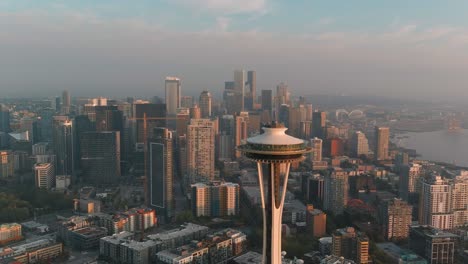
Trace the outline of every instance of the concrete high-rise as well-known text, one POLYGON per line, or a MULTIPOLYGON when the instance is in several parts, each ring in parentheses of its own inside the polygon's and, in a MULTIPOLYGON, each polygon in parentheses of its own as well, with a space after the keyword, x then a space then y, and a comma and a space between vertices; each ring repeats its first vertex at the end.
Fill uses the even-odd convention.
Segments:
POLYGON ((452 207, 454 226, 455 227, 465 226, 468 222, 468 171, 462 171, 460 175, 456 176, 453 182, 451 202, 452 202, 452 207))
POLYGON ((400 199, 393 199, 386 203, 383 209, 383 218, 385 229, 385 235, 386 239, 391 240, 396 240, 407 239, 409 235, 409 228, 412 223, 412 206, 400 199))
POLYGON ((54 186, 55 182, 55 176, 54 167, 52 163, 41 163, 34 165, 35 184, 37 188, 43 188, 48 190, 50 189, 54 186))
POLYGON ((318 112, 313 112, 312 117, 312 135, 313 137, 317 137, 323 139, 325 138, 326 115, 326 112, 320 111, 316 111, 318 112))
POLYGON ((175 77, 166 77, 165 82, 165 96, 166 108, 166 112, 168 116, 174 116, 177 114, 177 110, 180 106, 181 92, 181 81, 179 78, 175 77))
POLYGON ((387 160, 389 157, 389 145, 390 131, 388 127, 382 127, 376 126, 375 129, 375 139, 374 152, 375 160, 387 160))
POLYGON ((212 113, 212 99, 211 95, 208 91, 204 90, 200 95, 199 100, 199 105, 201 112, 201 118, 207 118, 211 117, 212 113))
POLYGON ((421 189, 420 186, 421 185, 420 178, 422 175, 422 165, 415 163, 408 165, 404 165, 400 170, 400 185, 399 187, 400 191, 400 195, 405 201, 410 202, 416 201, 421 189))
POLYGON ((236 126, 234 116, 230 115, 224 115, 219 118, 219 124, 218 147, 218 160, 229 160, 233 159, 234 155, 235 142, 236 126))
POLYGON ((196 217, 204 216, 215 217, 221 217, 238 215, 239 211, 239 185, 235 183, 225 182, 211 182, 210 184, 198 183, 191 185, 192 214, 196 217))
POLYGON ((351 154, 355 157, 359 157, 363 155, 366 156, 369 154, 369 147, 368 140, 366 136, 363 132, 359 131, 356 131, 353 135, 352 139, 351 140, 351 154))
POLYGON ((310 204, 306 206, 306 223, 308 227, 312 232, 311 233, 312 236, 317 238, 324 237, 326 234, 326 221, 327 215, 322 211, 318 209, 314 208, 314 206, 310 204))
POLYGON ((8 151, 0 151, 0 178, 5 178, 12 177, 14 176, 15 168, 14 155, 12 151, 6 150, 8 151))
POLYGON ((338 229, 332 234, 332 255, 343 257, 347 259, 352 259, 358 264, 367 264, 369 261, 369 238, 364 234, 357 231, 352 227, 346 227, 348 228, 338 229))
POLYGON ((173 165, 174 161, 173 156, 174 154, 172 132, 165 128, 155 128, 153 138, 149 139, 148 144, 148 156, 147 158, 149 167, 147 171, 148 175, 149 201, 150 202, 149 206, 154 207, 158 213, 158 217, 164 218, 164 222, 170 222, 170 221, 174 215, 174 198, 173 193, 174 171, 173 165))
POLYGON ((88 182, 91 182, 95 184, 116 184, 121 176, 120 161, 120 132, 116 131, 104 131, 102 132, 86 132, 82 133, 80 141, 81 143, 81 165, 84 176, 88 182))
POLYGON ((184 108, 190 108, 194 106, 194 100, 193 96, 182 96, 181 99, 181 107, 184 108))
POLYGON ((348 172, 338 167, 336 167, 331 169, 325 177, 325 182, 324 205, 324 209, 331 211, 336 215, 343 213, 348 201, 348 194, 349 190, 348 179, 348 172))
POLYGON ((281 239, 282 215, 288 180, 291 163, 304 160, 304 154, 310 152, 310 147, 307 147, 306 141, 289 136, 285 133, 287 129, 284 126, 274 123, 269 126, 263 127, 264 133, 247 139, 245 144, 238 147, 238 150, 245 154, 246 157, 253 160, 257 163, 263 221, 263 263, 278 264, 282 263, 281 252, 281 239), (265 197, 264 184, 265 179, 268 184, 267 194, 265 197))
POLYGON ((217 126, 216 122, 208 119, 192 119, 188 125, 187 140, 187 168, 188 180, 187 184, 191 184, 197 182, 208 182, 213 180, 215 175, 215 137, 217 133, 217 126))
POLYGON ((453 227, 453 216, 451 208, 452 191, 452 187, 449 181, 435 174, 433 177, 423 180, 421 190, 419 202, 419 223, 422 225, 429 225, 435 228, 443 230, 452 229, 453 227))
POLYGON ((312 151, 310 155, 311 159, 312 162, 317 161, 322 161, 322 154, 323 140, 319 138, 316 137, 310 140, 311 143, 312 151))
POLYGON ((75 167, 75 144, 73 122, 72 120, 65 116, 55 116, 53 123, 53 146, 54 152, 56 156, 56 174, 65 175, 73 175, 75 167))

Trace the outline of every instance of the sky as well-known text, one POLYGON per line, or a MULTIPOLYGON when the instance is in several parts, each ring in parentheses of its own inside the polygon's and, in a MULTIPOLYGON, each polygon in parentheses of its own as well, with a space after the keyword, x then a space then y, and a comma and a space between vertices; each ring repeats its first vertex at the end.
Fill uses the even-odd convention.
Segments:
POLYGON ((433 0, 394 1, 362 0, 344 1, 338 0, 88 0, 0 0, 0 97, 43 96, 55 96, 65 89, 70 90, 73 96, 141 97, 164 96, 164 76, 179 76, 182 80, 182 94, 197 96, 203 90, 208 90, 215 94, 221 94, 225 81, 233 80, 234 69, 257 70, 258 89, 274 89, 279 82, 286 82, 295 95, 322 93, 334 94, 383 96, 405 98, 468 100, 468 20, 466 16, 468 1, 462 0, 439 1, 433 0))

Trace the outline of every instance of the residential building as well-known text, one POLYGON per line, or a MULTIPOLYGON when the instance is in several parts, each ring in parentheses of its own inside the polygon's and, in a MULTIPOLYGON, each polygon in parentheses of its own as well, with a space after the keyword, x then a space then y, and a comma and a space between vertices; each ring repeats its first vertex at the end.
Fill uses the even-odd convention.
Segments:
POLYGON ((319 238, 325 236, 326 232, 326 223, 327 215, 322 211, 318 209, 315 209, 313 205, 309 204, 308 206, 307 204, 306 218, 306 222, 307 226, 312 232, 312 236, 319 238))
POLYGON ((409 245, 410 249, 427 260, 429 264, 455 264, 455 253, 459 237, 451 233, 445 232, 438 229, 427 226, 412 226, 410 229, 409 245))
POLYGON ((343 211, 348 201, 348 194, 349 190, 348 179, 348 172, 338 167, 333 167, 335 168, 330 169, 328 174, 325 177, 324 207, 325 210, 330 210, 336 215, 341 214, 343 211))
POLYGON ((35 186, 38 188, 43 188, 48 190, 54 187, 55 181, 56 181, 55 176, 54 167, 52 163, 39 163, 34 165, 35 186))
POLYGON ((17 241, 22 239, 22 229, 20 224, 15 223, 11 223, 9 224, 1 224, 0 227, 0 245, 4 245, 10 242, 17 241))
POLYGON ((385 229, 385 233, 386 239, 390 240, 394 240, 407 239, 409 234, 409 228, 412 223, 412 206, 400 199, 395 198, 385 204, 383 217, 385 229))
POLYGON ((200 95, 199 100, 199 105, 201 113, 201 118, 210 118, 212 114, 212 99, 211 95, 208 91, 204 90, 200 95))
POLYGON ((375 129, 375 148, 374 152, 375 160, 387 160, 389 157, 389 147, 390 131, 388 127, 382 127, 376 126, 375 129))
POLYGON ((453 216, 451 208, 452 191, 452 187, 449 181, 437 175, 435 175, 430 178, 423 180, 419 203, 419 224, 424 225, 429 225, 435 228, 445 230, 453 228, 453 216))
POLYGON ((213 180, 215 175, 215 137, 217 133, 217 126, 216 122, 208 119, 191 119, 188 127, 187 142, 187 173, 188 175, 187 184, 191 184, 199 181, 206 182, 213 180))
POLYGON ((224 182, 212 182, 208 185, 203 183, 194 184, 191 186, 192 190, 191 200, 192 198, 192 214, 197 217, 203 216, 216 217, 231 216, 239 214, 239 185, 234 183, 224 182))
POLYGON ((367 264, 369 261, 369 241, 368 237, 364 234, 357 231, 352 227, 346 227, 348 228, 338 229, 332 234, 333 243, 332 246, 332 255, 346 258, 354 261, 359 264, 367 264))
POLYGON ((15 166, 14 161, 14 156, 12 152, 10 151, 0 151, 0 178, 14 177, 14 170, 15 166))

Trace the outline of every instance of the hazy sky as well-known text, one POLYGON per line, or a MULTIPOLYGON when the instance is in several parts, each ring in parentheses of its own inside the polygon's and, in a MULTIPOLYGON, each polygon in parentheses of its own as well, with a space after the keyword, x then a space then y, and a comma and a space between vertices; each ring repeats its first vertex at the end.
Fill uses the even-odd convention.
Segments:
POLYGON ((295 94, 310 94, 320 92, 352 94, 352 93, 404 97, 468 99, 468 1, 396 0, 391 1, 363 0, 344 1, 340 0, 293 0, 60 0, 0 0, 0 97, 21 96, 53 96, 68 88, 74 96, 106 96, 111 97, 163 95, 164 76, 171 75, 182 77, 183 94, 195 95, 205 88, 216 94, 222 92, 224 81, 233 79, 233 70, 242 68, 257 70, 258 89, 272 89, 281 81, 287 82, 295 94))

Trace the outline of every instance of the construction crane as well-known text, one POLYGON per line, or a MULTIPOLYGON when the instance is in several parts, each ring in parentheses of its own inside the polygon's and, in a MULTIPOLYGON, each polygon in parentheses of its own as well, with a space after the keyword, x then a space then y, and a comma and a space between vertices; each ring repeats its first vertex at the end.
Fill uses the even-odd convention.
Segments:
POLYGON ((149 200, 148 183, 147 158, 148 147, 147 124, 148 121, 157 120, 183 120, 186 118, 180 117, 147 117, 146 113, 145 111, 142 118, 138 118, 136 117, 132 118, 128 118, 128 120, 143 120, 143 128, 144 146, 143 150, 144 150, 144 172, 143 180, 145 201, 145 205, 149 208, 149 200))

